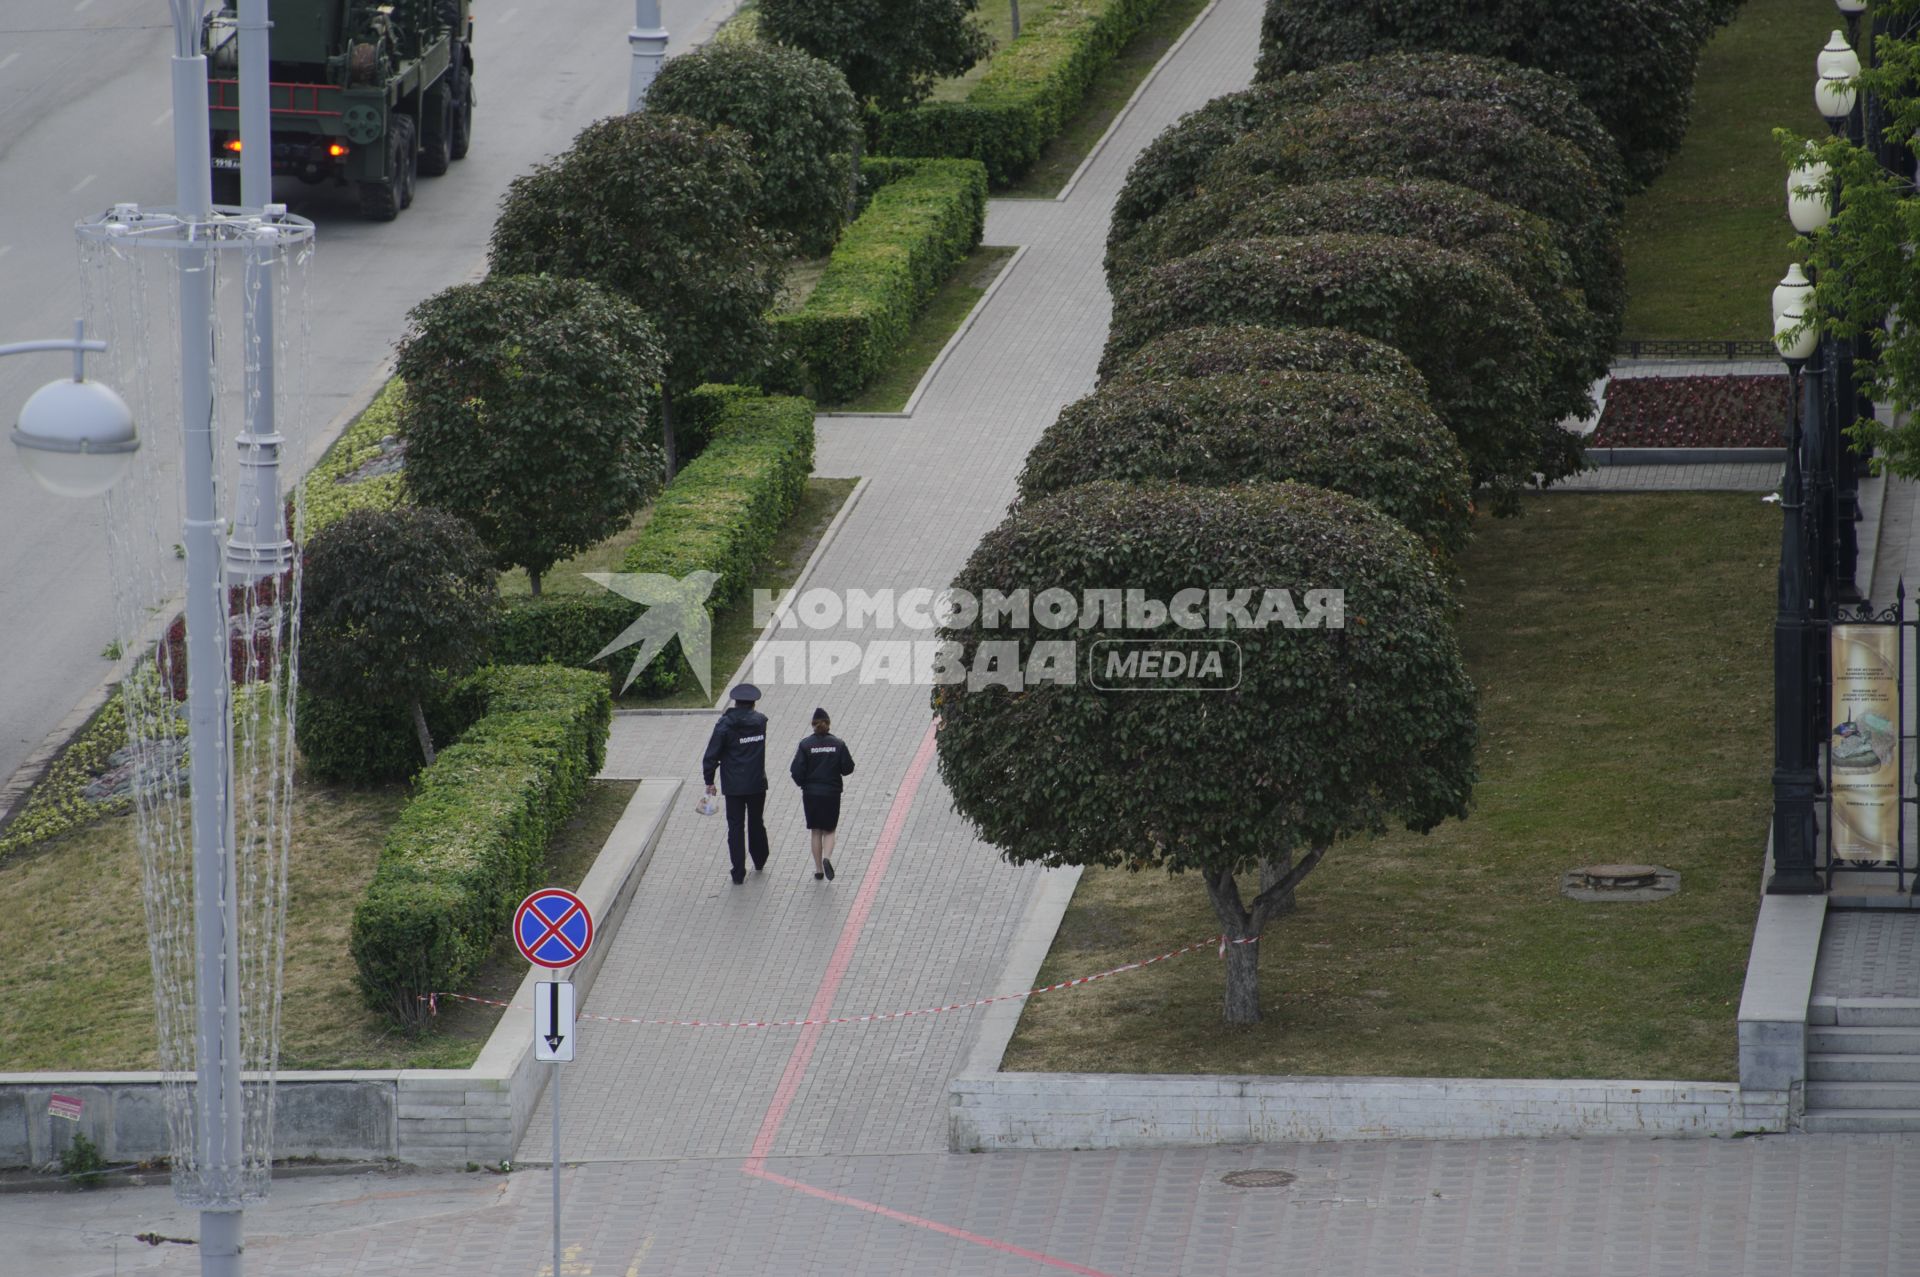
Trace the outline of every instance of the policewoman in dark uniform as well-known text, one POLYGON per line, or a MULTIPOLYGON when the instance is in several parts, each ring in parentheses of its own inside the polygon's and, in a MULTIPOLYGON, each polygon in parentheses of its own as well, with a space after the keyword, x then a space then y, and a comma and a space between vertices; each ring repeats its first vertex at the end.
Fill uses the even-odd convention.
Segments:
POLYGON ((754 708, 762 693, 755 685, 742 683, 730 691, 735 704, 723 714, 713 731, 703 758, 703 773, 708 795, 715 793, 715 777, 718 770, 721 791, 725 796, 728 846, 732 880, 736 886, 745 880, 745 861, 749 851, 756 871, 764 868, 770 851, 763 815, 768 788, 765 766, 767 718, 754 708))
POLYGON ((844 777, 854 772, 854 763, 846 743, 830 733, 830 719, 824 708, 816 708, 810 721, 814 732, 800 743, 790 767, 790 776, 801 789, 806 823, 811 835, 811 850, 815 865, 814 879, 833 879, 835 875, 830 859, 835 839, 844 777))

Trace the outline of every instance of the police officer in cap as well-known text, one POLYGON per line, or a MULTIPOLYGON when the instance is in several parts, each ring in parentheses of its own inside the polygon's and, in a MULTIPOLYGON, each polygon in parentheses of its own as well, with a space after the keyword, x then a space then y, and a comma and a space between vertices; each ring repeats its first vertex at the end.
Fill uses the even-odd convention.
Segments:
POLYGON ((724 713, 715 727, 703 757, 703 773, 708 795, 714 794, 716 769, 719 774, 719 788, 725 797, 732 882, 737 885, 745 880, 745 862, 749 851, 756 871, 764 869, 770 849, 763 816, 768 787, 765 769, 766 717, 754 708, 762 692, 755 686, 744 682, 730 691, 735 704, 724 713))

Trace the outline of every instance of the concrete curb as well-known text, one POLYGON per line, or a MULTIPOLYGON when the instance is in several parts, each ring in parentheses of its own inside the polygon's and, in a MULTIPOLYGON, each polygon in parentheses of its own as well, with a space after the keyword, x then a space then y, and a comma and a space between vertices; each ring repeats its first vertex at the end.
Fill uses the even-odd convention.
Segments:
MULTIPOLYGON (((495 1164, 511 1158, 546 1084, 548 1074, 532 1060, 532 1011, 507 1010, 472 1068, 463 1070, 287 1070, 276 1075, 275 1157, 363 1162, 390 1159, 422 1166, 459 1167, 466 1163, 495 1164)), ((0 1073, 0 1166, 40 1167, 56 1161, 74 1131, 85 1131, 109 1164, 149 1162, 169 1156, 170 1141, 158 1072, 0 1073), (83 1099, 83 1118, 76 1123, 47 1116, 48 1097, 56 1090, 83 1099)), ((596 945, 572 975, 582 1004, 661 837, 681 780, 644 779, 578 891, 596 917, 596 945)), ((536 972, 528 972, 512 1002, 530 1009, 536 972)))
POLYGON ((1588 462, 1596 466, 1745 464, 1784 463, 1786 456, 1785 448, 1660 447, 1656 448, 1621 447, 1617 448, 1588 448, 1585 453, 1588 462))
MULTIPOLYGON (((1033 988, 1082 874, 1080 866, 1043 871, 991 996, 1004 997, 1033 988)), ((962 1077, 973 1077, 997 1074, 1026 1002, 1022 1000, 991 1003, 980 1018, 962 1077)))

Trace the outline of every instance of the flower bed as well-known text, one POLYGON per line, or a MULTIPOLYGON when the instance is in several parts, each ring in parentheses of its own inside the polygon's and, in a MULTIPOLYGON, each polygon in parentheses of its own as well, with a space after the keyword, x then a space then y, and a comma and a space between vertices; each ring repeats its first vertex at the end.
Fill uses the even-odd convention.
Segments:
POLYGON ((1589 449, 1669 447, 1783 447, 1790 405, 1787 377, 1762 375, 1616 378, 1608 386, 1604 411, 1595 432, 1585 441, 1589 449))

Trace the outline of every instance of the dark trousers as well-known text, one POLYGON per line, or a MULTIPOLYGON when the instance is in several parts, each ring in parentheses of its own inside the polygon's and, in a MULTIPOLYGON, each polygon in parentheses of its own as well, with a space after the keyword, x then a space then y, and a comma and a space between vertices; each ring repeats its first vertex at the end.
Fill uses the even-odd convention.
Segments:
POLYGON ((764 867, 769 853, 768 837, 764 823, 765 791, 749 794, 730 794, 725 796, 727 823, 727 839, 732 872, 736 878, 744 877, 746 856, 749 846, 755 869, 764 867))

